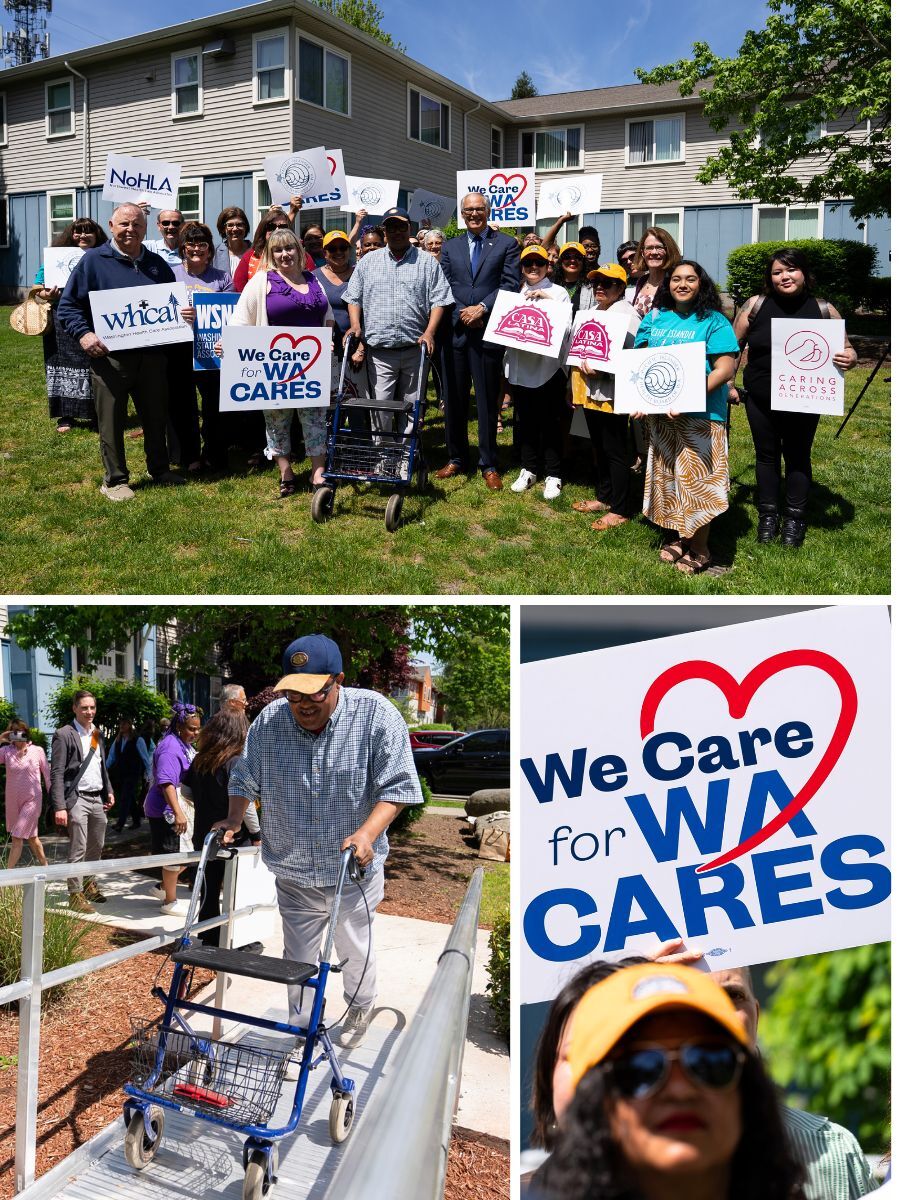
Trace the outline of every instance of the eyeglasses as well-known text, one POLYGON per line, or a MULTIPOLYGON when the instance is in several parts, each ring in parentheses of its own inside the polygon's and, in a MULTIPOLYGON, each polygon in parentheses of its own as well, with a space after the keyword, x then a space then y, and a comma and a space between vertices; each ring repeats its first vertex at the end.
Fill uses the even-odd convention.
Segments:
POLYGON ((180 227, 183 222, 178 220, 162 221, 161 219, 160 223, 161 227, 180 227))
POLYGON ((211 248, 210 243, 205 239, 187 238, 183 243, 185 247, 192 246, 197 247, 201 246, 211 248))
POLYGON ((483 207, 479 208, 465 208, 461 210, 463 216, 470 216, 474 215, 485 214, 487 210, 483 207))
POLYGON ((310 701, 314 703, 320 703, 325 699, 336 684, 336 680, 332 680, 322 691, 313 694, 301 693, 294 691, 286 690, 284 694, 290 704, 296 704, 306 701, 310 701))
POLYGON ((747 1056, 739 1049, 727 1044, 686 1043, 677 1048, 669 1050, 655 1046, 639 1047, 603 1065, 611 1080, 611 1085, 620 1096, 629 1099, 645 1099, 657 1093, 670 1078, 672 1061, 677 1061, 687 1078, 698 1086, 709 1089, 725 1090, 737 1085, 747 1056))
POLYGON ((286 229, 290 228, 290 224, 287 222, 267 222, 265 228, 270 231, 278 229, 286 229))
POLYGON ((341 241, 338 241, 330 244, 328 248, 329 252, 333 254, 340 254, 349 253, 350 249, 350 245, 341 241))

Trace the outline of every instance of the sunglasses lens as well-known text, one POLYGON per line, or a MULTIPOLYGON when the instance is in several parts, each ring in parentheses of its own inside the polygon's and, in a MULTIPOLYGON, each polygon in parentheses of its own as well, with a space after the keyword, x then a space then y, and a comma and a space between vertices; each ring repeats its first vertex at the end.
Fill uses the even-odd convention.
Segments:
POLYGON ((726 1088, 734 1081, 738 1066, 738 1057, 730 1046, 691 1045, 684 1048, 682 1058, 686 1070, 701 1085, 712 1088, 726 1088))
POLYGON ((612 1074, 616 1090, 623 1096, 629 1098, 640 1098, 649 1094, 657 1087, 666 1070, 666 1056, 658 1049, 643 1049, 612 1062, 612 1074))

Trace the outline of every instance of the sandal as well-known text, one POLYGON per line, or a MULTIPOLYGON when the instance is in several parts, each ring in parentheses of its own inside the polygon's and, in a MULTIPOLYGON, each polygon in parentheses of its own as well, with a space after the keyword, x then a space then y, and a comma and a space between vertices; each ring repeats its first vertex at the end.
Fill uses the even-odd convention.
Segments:
POLYGON ((280 498, 285 498, 294 495, 296 491, 296 478, 292 476, 290 479, 281 479, 279 485, 279 494, 280 498))
POLYGON ((612 512, 607 512, 605 516, 593 522, 590 527, 593 531, 605 531, 622 524, 628 523, 628 518, 612 512))
POLYGON ((605 513, 609 512, 609 506, 598 500, 581 499, 572 503, 571 507, 573 511, 584 513, 605 513))
POLYGON ((689 548, 684 545, 680 538, 665 544, 659 550, 659 558, 661 562, 668 564, 677 565, 681 559, 690 553, 689 548))
POLYGON ((696 575, 702 573, 710 566, 711 555, 707 552, 699 554, 689 549, 682 558, 676 565, 676 569, 681 572, 690 575, 696 575))
POLYGON ((56 427, 56 432, 60 433, 64 433, 71 432, 73 427, 70 423, 59 423, 56 427))

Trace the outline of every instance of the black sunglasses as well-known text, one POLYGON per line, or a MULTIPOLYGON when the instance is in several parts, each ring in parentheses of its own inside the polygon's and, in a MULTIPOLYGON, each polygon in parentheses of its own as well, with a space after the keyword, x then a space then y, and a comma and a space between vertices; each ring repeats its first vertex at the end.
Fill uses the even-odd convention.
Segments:
POLYGON ((652 1096, 664 1086, 670 1076, 672 1061, 678 1061, 687 1078, 700 1087, 718 1090, 729 1089, 738 1083, 746 1057, 744 1052, 728 1044, 686 1043, 676 1049, 669 1050, 655 1046, 639 1047, 603 1065, 612 1087, 620 1096, 630 1099, 642 1099, 652 1096))

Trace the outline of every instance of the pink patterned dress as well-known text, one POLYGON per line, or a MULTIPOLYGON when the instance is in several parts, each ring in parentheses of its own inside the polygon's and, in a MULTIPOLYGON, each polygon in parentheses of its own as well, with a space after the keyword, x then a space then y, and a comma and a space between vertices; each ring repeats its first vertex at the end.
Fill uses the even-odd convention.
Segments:
POLYGON ((49 767, 44 750, 32 744, 20 755, 14 746, 8 745, 0 747, 0 762, 6 767, 5 818, 6 827, 10 837, 26 839, 37 836, 39 819, 42 806, 41 777, 49 794, 50 788, 50 776, 49 767))

